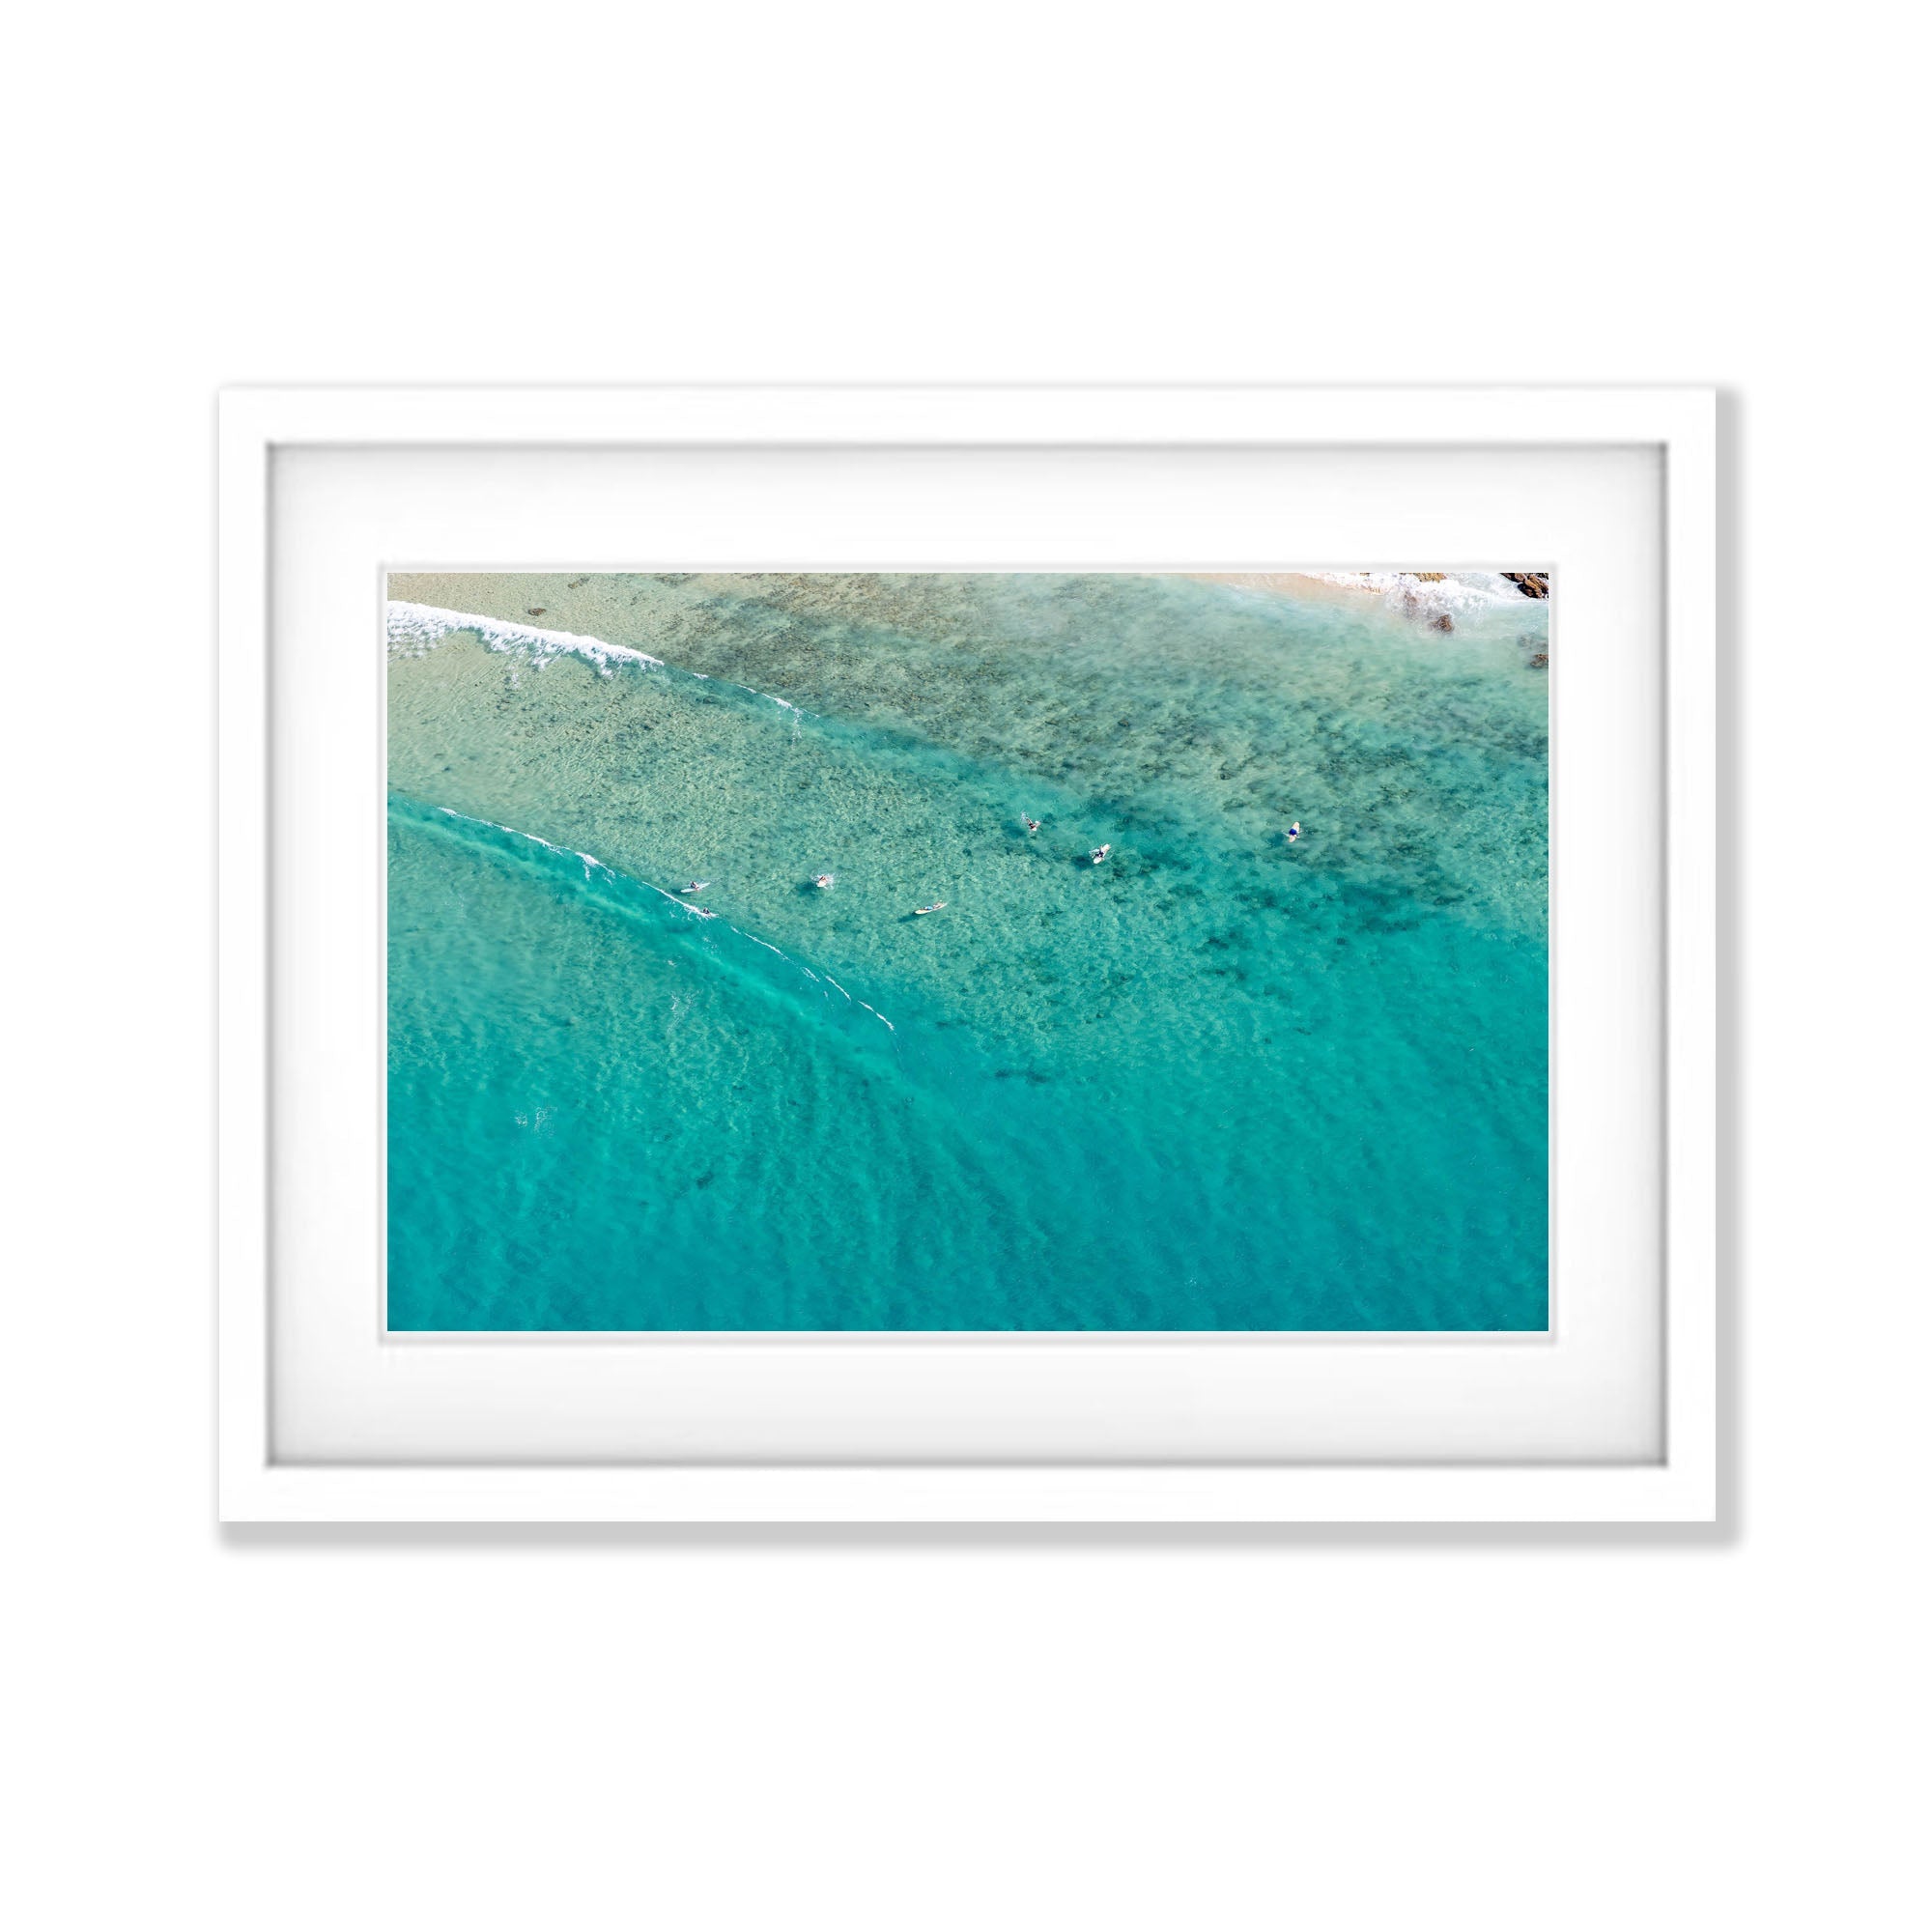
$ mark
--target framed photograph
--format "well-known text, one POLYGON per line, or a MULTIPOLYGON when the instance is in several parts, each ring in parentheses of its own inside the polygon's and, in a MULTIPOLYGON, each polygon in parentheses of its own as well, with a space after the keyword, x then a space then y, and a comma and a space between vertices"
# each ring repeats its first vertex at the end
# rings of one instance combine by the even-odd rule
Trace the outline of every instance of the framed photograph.
POLYGON ((1202 1521, 1711 1521, 1718 1510, 1715 1222, 1715 400, 1709 390, 695 388, 229 391, 221 398, 221 1515, 231 1520, 1202 1521))

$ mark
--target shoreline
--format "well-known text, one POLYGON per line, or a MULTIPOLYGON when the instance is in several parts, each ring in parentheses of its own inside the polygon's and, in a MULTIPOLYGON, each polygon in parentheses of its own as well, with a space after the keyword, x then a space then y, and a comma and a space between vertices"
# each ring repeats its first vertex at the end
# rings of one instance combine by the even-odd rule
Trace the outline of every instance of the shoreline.
POLYGON ((1283 592, 1303 591, 1308 584, 1325 585, 1339 590, 1380 594, 1455 595, 1458 590, 1473 590, 1469 578, 1492 575, 1514 584, 1518 595, 1535 602, 1548 599, 1548 575, 1538 572, 1453 572, 1390 570, 1375 571, 1286 570, 1240 572, 1192 572, 1182 573, 1196 581, 1283 592), (1443 583, 1453 586, 1447 594, 1433 588, 1443 583))
POLYGON ((1273 572, 1184 572, 1195 581, 1302 598, 1328 595, 1344 601, 1370 593, 1402 614, 1441 632, 1453 632, 1457 613, 1509 608, 1520 601, 1548 603, 1549 589, 1548 574, 1525 572, 1337 571, 1293 570, 1273 572))

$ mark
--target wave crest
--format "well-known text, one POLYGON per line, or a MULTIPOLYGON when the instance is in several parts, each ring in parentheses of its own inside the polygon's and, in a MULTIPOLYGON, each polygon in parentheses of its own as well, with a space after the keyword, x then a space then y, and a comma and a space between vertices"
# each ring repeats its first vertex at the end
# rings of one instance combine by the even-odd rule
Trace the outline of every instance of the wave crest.
POLYGON ((860 1008, 894 1036, 898 1030, 885 1013, 832 980, 844 1006, 834 1007, 821 976, 770 941, 721 915, 707 913, 687 896, 622 870, 592 854, 550 840, 537 834, 391 792, 388 803, 389 818, 411 826, 443 832, 496 858, 531 863, 558 888, 586 895, 605 909, 646 921, 655 929, 684 932, 739 978, 785 1000, 790 1009, 832 1021, 838 1031, 876 1047, 869 1023, 848 1024, 848 1009, 860 1008), (772 966, 746 950, 751 946, 780 962, 772 966))
POLYGON ((795 735, 799 721, 809 714, 786 698, 679 667, 634 647, 611 644, 594 637, 392 599, 386 601, 386 637, 391 658, 419 658, 453 634, 474 634, 493 651, 519 654, 539 669, 566 655, 589 662, 603 676, 623 666, 667 672, 739 693, 775 705, 791 715, 795 735))

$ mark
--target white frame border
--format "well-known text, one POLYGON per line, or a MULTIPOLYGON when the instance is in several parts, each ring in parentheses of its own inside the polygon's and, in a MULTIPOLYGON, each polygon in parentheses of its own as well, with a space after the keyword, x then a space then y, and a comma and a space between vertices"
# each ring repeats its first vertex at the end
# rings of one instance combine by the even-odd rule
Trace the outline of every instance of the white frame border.
POLYGON ((650 388, 229 389, 219 397, 218 1111, 218 1508, 224 1521, 1089 1522, 1712 1522, 1718 1519, 1716 396, 1710 388, 694 387, 650 388), (278 444, 586 445, 1657 445, 1664 457, 1665 684, 1665 1424, 1663 1461, 1647 1466, 755 1465, 362 1467, 277 1465, 270 1458, 269 1365, 268 981, 269 473, 278 444))

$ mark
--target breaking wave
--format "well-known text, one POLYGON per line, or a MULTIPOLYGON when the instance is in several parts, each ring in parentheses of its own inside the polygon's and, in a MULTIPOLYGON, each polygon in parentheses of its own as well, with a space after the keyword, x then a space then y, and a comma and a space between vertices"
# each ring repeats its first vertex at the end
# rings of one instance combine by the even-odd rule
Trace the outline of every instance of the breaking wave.
POLYGON ((389 799, 390 820, 420 830, 440 832, 495 858, 534 868, 554 887, 579 894, 604 908, 692 939, 737 977, 834 1023, 838 1030, 871 1047, 898 1031, 885 1014, 831 980, 838 999, 826 990, 826 980, 778 946, 674 891, 622 871, 593 855, 551 841, 535 834, 392 793, 389 799), (871 1017, 861 1023, 854 1016, 859 1009, 871 1017))
POLYGON ((582 659, 607 677, 621 668, 662 671, 741 694, 775 706, 791 715, 794 730, 807 713, 784 697, 671 665, 649 653, 588 636, 393 599, 386 603, 386 637, 391 657, 420 657, 453 635, 473 634, 491 650, 519 655, 539 670, 564 656, 582 659))

